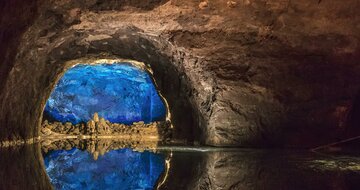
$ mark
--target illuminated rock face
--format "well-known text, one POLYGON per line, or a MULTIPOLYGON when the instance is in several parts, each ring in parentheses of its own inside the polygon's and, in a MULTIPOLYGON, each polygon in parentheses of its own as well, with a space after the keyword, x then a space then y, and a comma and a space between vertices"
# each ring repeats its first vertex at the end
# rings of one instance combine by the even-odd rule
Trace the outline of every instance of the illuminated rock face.
POLYGON ((211 0, 199 10, 200 1, 190 0, 106 0, 66 0, 40 1, 8 0, 1 3, 5 11, 1 12, 2 22, 0 36, 0 74, 0 140, 25 139, 36 137, 45 99, 49 96, 51 88, 68 61, 80 59, 114 57, 139 60, 150 65, 154 71, 154 76, 162 92, 169 104, 174 131, 174 138, 199 141, 205 144, 219 146, 263 146, 314 147, 321 144, 325 144, 345 138, 342 133, 360 134, 345 126, 349 115, 356 119, 351 120, 358 129, 358 112, 353 103, 360 92, 360 50, 360 14, 358 0, 336 1, 296 1, 274 0, 269 1, 211 0), (352 107, 356 109, 354 114, 350 114, 352 107))
POLYGON ((130 149, 121 149, 111 151, 102 156, 99 156, 97 160, 94 160, 92 155, 88 152, 74 148, 71 150, 59 150, 50 152, 44 156, 44 159, 47 172, 51 182, 55 189, 153 189, 153 188, 164 169, 165 165, 165 160, 163 156, 159 154, 151 153, 146 151, 141 153, 133 151, 130 149))
POLYGON ((98 112, 100 116, 112 122, 129 124, 133 122, 140 121, 148 122, 163 120, 166 114, 166 109, 157 91, 149 74, 145 71, 129 64, 124 63, 121 64, 78 65, 68 70, 60 80, 48 100, 45 109, 45 115, 55 120, 63 122, 70 122, 74 124, 81 122, 86 122, 92 118, 94 113, 98 112))

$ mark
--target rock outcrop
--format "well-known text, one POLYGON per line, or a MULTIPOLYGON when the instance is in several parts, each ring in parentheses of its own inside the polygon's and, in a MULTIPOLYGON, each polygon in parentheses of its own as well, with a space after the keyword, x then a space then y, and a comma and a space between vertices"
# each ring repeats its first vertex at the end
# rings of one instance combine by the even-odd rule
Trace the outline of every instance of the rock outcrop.
POLYGON ((44 121, 41 128, 42 138, 57 138, 63 136, 80 136, 78 137, 89 136, 95 138, 103 136, 113 137, 115 138, 121 136, 127 136, 133 139, 150 138, 155 138, 161 141, 169 141, 171 136, 171 126, 170 122, 164 121, 153 122, 146 125, 143 121, 135 122, 131 125, 120 124, 118 123, 113 123, 103 118, 98 116, 98 113, 94 113, 93 118, 86 123, 81 123, 73 125, 69 122, 64 123, 58 122, 49 123, 47 120, 44 121))
POLYGON ((142 152, 145 150, 151 151, 152 150, 156 150, 158 143, 157 141, 143 141, 139 139, 135 140, 113 139, 63 139, 47 139, 40 142, 41 146, 42 152, 46 153, 50 151, 57 150, 70 150, 75 147, 81 150, 85 150, 92 154, 95 160, 100 156, 101 156, 112 150, 116 150, 126 148, 130 148, 135 151, 142 152))

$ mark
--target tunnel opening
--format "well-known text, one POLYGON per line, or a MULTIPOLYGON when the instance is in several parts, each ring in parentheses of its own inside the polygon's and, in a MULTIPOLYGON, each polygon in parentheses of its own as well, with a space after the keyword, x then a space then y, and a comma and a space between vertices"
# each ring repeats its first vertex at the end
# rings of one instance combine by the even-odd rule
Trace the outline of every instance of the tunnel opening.
MULTIPOLYGON (((135 28, 125 28, 117 30, 114 34, 104 39, 95 34, 96 38, 86 39, 87 43, 75 43, 74 39, 72 35, 65 37, 63 41, 59 42, 60 46, 52 46, 46 54, 34 56, 34 59, 28 60, 34 64, 21 64, 24 57, 19 57, 7 80, 3 93, 1 95, 1 110, 4 114, 0 115, 0 121, 4 132, 0 134, 1 141, 8 142, 14 142, 19 139, 24 141, 35 141, 48 131, 42 131, 44 126, 43 119, 48 116, 44 113, 46 103, 57 83, 68 69, 80 63, 94 64, 105 63, 113 63, 115 59, 121 62, 125 60, 134 63, 141 63, 147 67, 151 67, 151 76, 156 82, 160 96, 164 97, 168 103, 167 105, 166 126, 169 121, 171 112, 171 141, 180 144, 190 144, 198 142, 204 143, 207 135, 205 126, 207 125, 205 117, 199 107, 199 100, 196 99, 198 93, 192 80, 192 75, 188 75, 182 66, 186 61, 183 54, 170 46, 165 49, 162 47, 169 45, 167 41, 155 39, 150 36, 141 33, 135 28), (26 94, 26 101, 20 98, 26 94), (33 67, 35 63, 37 66, 33 67)), ((92 120, 96 119, 93 114, 92 120)))
POLYGON ((160 92, 152 75, 151 68, 142 63, 133 61, 116 61, 103 62, 99 61, 95 63, 79 63, 68 68, 57 82, 44 107, 41 131, 43 136, 62 135, 88 135, 92 136, 111 135, 115 136, 124 135, 131 135, 138 134, 142 136, 147 135, 151 137, 166 138, 170 135, 170 131, 171 123, 169 110, 167 102, 160 92))

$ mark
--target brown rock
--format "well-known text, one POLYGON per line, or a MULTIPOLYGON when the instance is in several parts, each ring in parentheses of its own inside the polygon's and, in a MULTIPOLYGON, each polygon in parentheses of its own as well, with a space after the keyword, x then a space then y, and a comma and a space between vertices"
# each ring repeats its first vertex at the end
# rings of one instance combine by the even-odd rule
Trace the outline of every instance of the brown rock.
POLYGON ((233 8, 237 6, 237 2, 233 1, 227 1, 227 5, 229 8, 233 8))
POLYGON ((52 131, 50 129, 46 128, 42 128, 41 131, 42 134, 47 136, 52 134, 52 131))
POLYGON ((94 112, 93 118, 94 122, 97 122, 95 123, 99 122, 99 117, 97 111, 95 114, 94 112))
POLYGON ((201 9, 206 9, 209 5, 208 1, 202 1, 204 2, 200 2, 198 6, 200 10, 201 9))
POLYGON ((96 132, 96 125, 94 121, 92 120, 91 120, 87 122, 87 134, 95 134, 96 132))
POLYGON ((100 131, 102 131, 99 133, 108 134, 110 133, 110 128, 105 119, 104 118, 100 118, 99 127, 100 127, 100 131))
POLYGON ((73 8, 75 9, 71 9, 69 12, 69 16, 72 17, 76 17, 80 15, 81 13, 81 9, 79 8, 73 8))

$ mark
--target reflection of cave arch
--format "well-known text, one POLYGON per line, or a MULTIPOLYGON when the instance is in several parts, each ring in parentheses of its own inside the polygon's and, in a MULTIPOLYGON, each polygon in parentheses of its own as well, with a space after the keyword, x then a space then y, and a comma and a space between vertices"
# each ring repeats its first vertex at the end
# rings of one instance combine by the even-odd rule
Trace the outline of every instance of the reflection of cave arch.
POLYGON ((4 121, 4 126, 0 135, 0 139, 29 138, 38 136, 41 116, 46 100, 59 77, 70 65, 65 64, 72 60, 93 55, 100 57, 110 57, 136 60, 150 65, 153 71, 153 75, 162 94, 168 101, 174 127, 174 138, 193 140, 196 135, 197 137, 198 115, 192 104, 190 103, 189 92, 191 88, 189 81, 181 68, 181 54, 175 50, 167 42, 156 37, 145 35, 133 28, 120 30, 111 35, 105 35, 88 32, 83 34, 69 32, 60 38, 53 41, 46 50, 31 50, 21 49, 15 63, 14 67, 10 73, 6 84, 3 90, 6 94, 1 97, 2 105, 1 109, 2 113, 0 120, 4 121))

